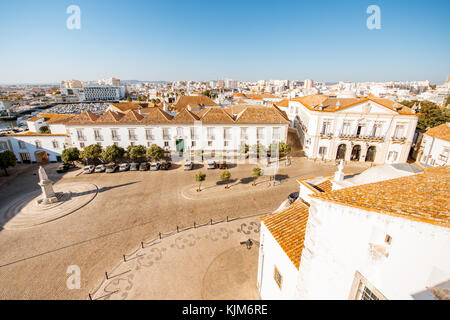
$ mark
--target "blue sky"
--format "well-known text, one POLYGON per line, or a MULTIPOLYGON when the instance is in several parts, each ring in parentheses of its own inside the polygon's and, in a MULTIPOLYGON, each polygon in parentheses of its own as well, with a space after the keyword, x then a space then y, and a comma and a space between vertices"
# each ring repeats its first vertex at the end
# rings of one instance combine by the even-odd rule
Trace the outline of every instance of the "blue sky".
POLYGON ((242 80, 275 79, 312 79, 326 81, 339 81, 429 80, 440 85, 450 73, 450 18, 450 0, 411 1, 391 0, 356 1, 248 0, 171 0, 126 1, 122 0, 88 1, 73 0, 43 1, 0 0, 0 33, 2 45, 0 52, 0 83, 51 83, 66 79, 92 80, 114 76, 121 79, 152 80, 207 80, 227 77, 242 80), (366 27, 367 7, 373 3, 381 8, 381 30, 370 30, 366 27), (66 28, 67 7, 74 4, 81 8, 81 30, 70 30, 66 28))

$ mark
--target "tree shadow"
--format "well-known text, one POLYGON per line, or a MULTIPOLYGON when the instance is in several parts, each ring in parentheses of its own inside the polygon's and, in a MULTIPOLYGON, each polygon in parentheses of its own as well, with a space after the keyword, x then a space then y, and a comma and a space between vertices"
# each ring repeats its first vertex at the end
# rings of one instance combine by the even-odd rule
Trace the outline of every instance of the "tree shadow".
POLYGON ((216 185, 224 185, 226 186, 228 182, 228 185, 230 185, 236 182, 239 179, 232 179, 228 180, 228 181, 229 182, 220 180, 216 182, 216 185))
POLYGON ((248 184, 254 181, 255 179, 252 177, 248 177, 244 178, 241 178, 240 181, 241 184, 248 184))

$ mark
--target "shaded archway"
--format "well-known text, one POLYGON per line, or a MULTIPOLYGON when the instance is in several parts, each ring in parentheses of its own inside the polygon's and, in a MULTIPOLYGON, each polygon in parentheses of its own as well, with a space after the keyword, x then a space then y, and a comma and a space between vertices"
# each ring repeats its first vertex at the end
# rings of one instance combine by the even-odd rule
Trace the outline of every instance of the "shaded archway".
POLYGON ((49 162, 49 160, 47 152, 40 150, 41 151, 36 151, 35 154, 36 162, 39 163, 45 163, 49 162))
POLYGON ((374 162, 375 157, 376 153, 376 147, 374 146, 370 146, 367 151, 365 161, 368 162, 374 162))
POLYGON ((345 160, 346 150, 346 145, 344 144, 342 144, 338 146, 336 157, 336 160, 345 160))
POLYGON ((352 150, 351 156, 350 160, 353 161, 359 161, 361 153, 361 146, 359 145, 355 145, 352 150))

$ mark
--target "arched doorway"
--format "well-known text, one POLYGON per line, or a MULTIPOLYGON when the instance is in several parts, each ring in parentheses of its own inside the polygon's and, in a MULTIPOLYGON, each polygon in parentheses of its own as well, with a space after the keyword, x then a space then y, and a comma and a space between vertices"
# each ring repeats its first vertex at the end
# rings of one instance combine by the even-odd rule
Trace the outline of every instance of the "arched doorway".
POLYGON ((367 151, 365 161, 368 162, 374 162, 375 157, 376 153, 376 147, 374 146, 370 146, 367 151))
POLYGON ((338 146, 336 157, 336 160, 345 160, 346 150, 346 145, 344 144, 342 144, 338 146))
POLYGON ((36 162, 39 163, 45 163, 49 162, 48 156, 47 152, 40 150, 41 151, 36 151, 35 154, 36 162))
POLYGON ((350 160, 353 161, 359 161, 361 153, 361 146, 359 145, 355 145, 352 150, 351 156, 350 160))

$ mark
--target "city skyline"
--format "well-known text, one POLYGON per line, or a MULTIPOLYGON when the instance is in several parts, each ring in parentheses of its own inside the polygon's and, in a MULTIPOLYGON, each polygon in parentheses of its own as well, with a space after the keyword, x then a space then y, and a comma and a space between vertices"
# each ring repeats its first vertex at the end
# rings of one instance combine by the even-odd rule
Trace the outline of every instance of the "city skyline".
POLYGON ((0 84, 53 84, 65 79, 97 79, 114 76, 123 79, 146 81, 211 80, 227 78, 249 81, 264 79, 312 79, 327 82, 349 81, 356 82, 404 81, 427 80, 434 84, 444 83, 450 69, 450 62, 447 56, 450 46, 444 39, 450 24, 444 15, 450 7, 448 1, 432 1, 425 4, 415 1, 406 4, 392 1, 335 3, 331 1, 316 3, 281 1, 276 3, 247 1, 243 3, 229 3, 181 2, 169 3, 161 2, 119 1, 113 8, 104 1, 93 3, 85 1, 61 1, 56 4, 46 1, 39 3, 6 1, 1 4, 0 27, 8 38, 8 48, 2 51, 2 73, 0 84), (368 5, 379 5, 381 13, 381 30, 369 30, 366 25, 368 5), (79 30, 68 30, 66 22, 70 15, 65 10, 74 4, 81 8, 81 25, 79 30))

